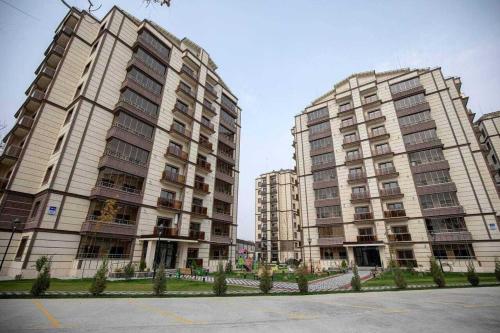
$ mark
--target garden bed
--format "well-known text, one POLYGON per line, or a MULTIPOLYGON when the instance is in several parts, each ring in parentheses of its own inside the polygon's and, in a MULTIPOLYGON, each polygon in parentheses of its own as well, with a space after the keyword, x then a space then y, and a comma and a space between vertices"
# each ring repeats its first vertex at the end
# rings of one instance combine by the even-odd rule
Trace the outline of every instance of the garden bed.
MULTIPOLYGON (((423 273, 417 272, 413 273, 404 271, 403 274, 408 285, 434 284, 433 278, 430 273, 423 273)), ((367 281, 363 283, 363 286, 370 287, 380 287, 387 286, 391 287, 396 285, 395 284, 392 272, 386 271, 378 276, 367 281)), ((466 273, 460 273, 455 272, 451 273, 445 273, 445 279, 447 284, 453 284, 468 283, 466 273)), ((479 278, 481 283, 495 283, 496 279, 494 273, 478 273, 479 278)))

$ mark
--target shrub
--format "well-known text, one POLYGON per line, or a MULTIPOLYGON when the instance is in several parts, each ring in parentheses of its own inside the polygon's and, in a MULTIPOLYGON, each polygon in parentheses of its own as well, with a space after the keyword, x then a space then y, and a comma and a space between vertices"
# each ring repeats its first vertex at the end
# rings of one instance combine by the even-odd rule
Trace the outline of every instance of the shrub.
POLYGON ((407 283, 405 279, 404 275, 402 271, 399 267, 395 267, 393 270, 394 278, 395 283, 398 289, 404 289, 407 287, 407 283))
POLYGON ((395 260, 391 259, 388 264, 388 267, 391 271, 392 270, 397 267, 398 267, 398 266, 395 260))
POLYGON ((97 296, 103 293, 106 287, 107 281, 108 268, 107 261, 105 258, 94 276, 89 290, 92 295, 97 296))
POLYGON ((362 287, 361 286, 361 280, 359 275, 358 268, 356 264, 354 264, 352 269, 353 273, 353 276, 351 280, 351 285, 352 289, 356 291, 360 291, 362 287))
POLYGON ((297 269, 297 282, 300 293, 304 294, 308 293, 308 285, 307 274, 307 270, 305 266, 303 266, 297 269))
POLYGON ((407 271, 413 275, 415 272, 415 266, 413 261, 409 260, 407 263, 406 267, 407 271))
POLYGON ((434 281, 437 285, 440 288, 445 287, 446 284, 444 274, 442 270, 437 263, 434 257, 433 256, 430 260, 430 272, 432 276, 434 281))
POLYGON ((346 261, 344 260, 342 260, 341 265, 341 269, 343 272, 347 271, 348 267, 348 265, 346 261))
POLYGON ((467 278, 469 282, 472 286, 478 286, 480 281, 479 282, 479 277, 475 270, 475 268, 472 262, 470 262, 467 266, 467 278))
POLYGON ((31 294, 34 296, 39 296, 44 294, 46 290, 50 287, 50 262, 48 256, 43 256, 38 258, 36 262, 35 267, 38 273, 37 277, 34 282, 31 289, 31 294))
POLYGON ((131 279, 134 276, 135 272, 135 267, 130 261, 123 269, 124 275, 127 280, 131 279))
POLYGON ((146 268, 146 264, 145 260, 141 260, 139 266, 139 270, 140 272, 144 272, 146 268))
POLYGON ((225 270, 226 274, 231 274, 233 270, 232 267, 232 262, 230 261, 228 261, 226 265, 225 270))
POLYGON ((500 281, 500 262, 498 258, 495 258, 495 276, 497 281, 500 281))
MULTIPOLYGON (((217 272, 216 273, 214 278, 213 291, 216 296, 223 296, 226 294, 227 290, 227 285, 225 272, 222 263, 219 263, 217 272)), ((227 270, 227 265, 226 267, 226 272, 227 270)))
POLYGON ((296 268, 300 265, 300 264, 298 260, 293 258, 289 258, 291 259, 287 259, 285 263, 287 263, 285 264, 291 267, 296 268))
POLYGON ((166 291, 166 284, 165 267, 163 263, 162 262, 159 266, 153 281, 153 292, 156 296, 160 296, 161 295, 166 291))
POLYGON ((270 268, 267 264, 262 266, 263 269, 262 274, 260 278, 259 289, 265 294, 269 293, 273 286, 272 277, 270 272, 270 268))

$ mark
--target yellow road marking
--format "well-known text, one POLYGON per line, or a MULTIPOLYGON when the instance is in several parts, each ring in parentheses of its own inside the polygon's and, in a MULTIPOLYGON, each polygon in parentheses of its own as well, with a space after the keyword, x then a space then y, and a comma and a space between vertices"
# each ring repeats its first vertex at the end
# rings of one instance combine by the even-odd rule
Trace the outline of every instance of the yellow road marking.
POLYGON ((151 312, 159 314, 165 317, 171 318, 180 323, 188 325, 193 324, 195 322, 189 319, 178 315, 172 312, 152 306, 133 300, 129 300, 128 302, 151 312))
POLYGON ((52 328, 61 328, 61 324, 60 323, 45 307, 40 301, 36 300, 32 300, 33 303, 42 314, 46 317, 50 324, 52 328))
POLYGON ((348 307, 353 308, 382 311, 385 313, 404 313, 408 312, 407 310, 399 308, 388 308, 372 306, 364 305, 355 305, 338 303, 334 303, 315 300, 307 301, 309 302, 314 302, 332 306, 348 307))

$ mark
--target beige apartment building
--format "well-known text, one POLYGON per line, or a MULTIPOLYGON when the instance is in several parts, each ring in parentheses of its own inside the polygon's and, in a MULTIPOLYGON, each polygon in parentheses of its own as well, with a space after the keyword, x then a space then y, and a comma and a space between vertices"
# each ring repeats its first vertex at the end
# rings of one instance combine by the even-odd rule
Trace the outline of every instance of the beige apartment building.
POLYGON ((170 269, 188 267, 194 264, 213 270, 218 262, 235 259, 239 163, 240 111, 236 98, 217 73, 217 66, 206 51, 187 38, 179 39, 149 20, 141 21, 115 6, 101 21, 84 11, 70 10, 59 26, 36 72, 36 77, 26 91, 26 100, 17 113, 15 125, 4 139, 6 147, 0 158, 1 195, 0 214, 0 251, 3 255, 11 233, 12 224, 16 221, 16 230, 0 275, 32 277, 34 261, 41 255, 52 257, 52 276, 80 276, 92 274, 104 257, 109 259, 112 269, 144 260, 150 270, 161 261, 170 269))
POLYGON ((479 136, 481 147, 494 178, 497 190, 500 194, 500 159, 499 161, 500 153, 500 111, 485 114, 478 119, 475 123, 475 127, 479 136))
POLYGON ((498 228, 500 201, 473 127, 473 114, 467 108, 467 99, 461 91, 461 78, 444 76, 440 68, 430 69, 404 69, 377 73, 373 71, 355 74, 336 84, 333 89, 317 99, 295 118, 293 132, 299 189, 304 261, 316 269, 324 269, 337 266, 344 260, 363 266, 386 266, 391 258, 403 266, 412 265, 428 270, 430 256, 438 258, 445 270, 464 271, 471 261, 478 271, 493 271, 495 257, 500 257, 500 232, 498 228))
POLYGON ((291 170, 279 170, 265 173, 256 178, 255 185, 255 224, 256 246, 256 259, 266 262, 283 263, 290 259, 301 259, 301 232, 299 220, 299 209, 297 185, 297 177, 295 171, 291 170))

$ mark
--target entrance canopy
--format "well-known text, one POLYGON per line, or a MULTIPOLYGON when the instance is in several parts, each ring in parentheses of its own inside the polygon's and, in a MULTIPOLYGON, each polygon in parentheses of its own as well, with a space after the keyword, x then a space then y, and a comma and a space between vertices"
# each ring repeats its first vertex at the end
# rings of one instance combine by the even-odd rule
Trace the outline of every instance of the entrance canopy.
MULTIPOLYGON (((162 241, 182 242, 191 243, 198 243, 198 241, 196 240, 187 239, 171 238, 160 238, 159 240, 162 241)), ((151 237, 149 238, 142 238, 139 240, 148 241, 158 241, 158 239, 157 237, 151 237)))

